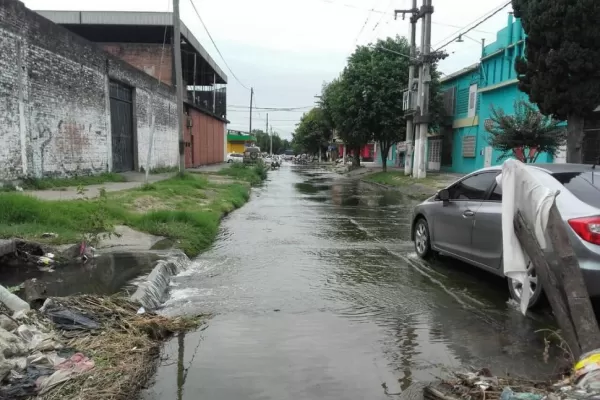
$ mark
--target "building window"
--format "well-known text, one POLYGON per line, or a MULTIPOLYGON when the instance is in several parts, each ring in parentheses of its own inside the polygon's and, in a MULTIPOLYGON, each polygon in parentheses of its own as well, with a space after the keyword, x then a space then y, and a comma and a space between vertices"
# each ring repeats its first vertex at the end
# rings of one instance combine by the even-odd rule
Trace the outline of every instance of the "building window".
POLYGON ((476 154, 475 155, 476 145, 476 138, 473 134, 468 136, 464 136, 462 140, 462 156, 466 158, 475 158, 476 154))
POLYGON ((469 105, 469 88, 459 89, 458 92, 456 104, 456 113, 459 115, 468 113, 469 105))
POLYGON ((477 105, 477 95, 478 85, 474 84, 469 87, 469 94, 468 113, 468 117, 473 117, 476 115, 477 105))

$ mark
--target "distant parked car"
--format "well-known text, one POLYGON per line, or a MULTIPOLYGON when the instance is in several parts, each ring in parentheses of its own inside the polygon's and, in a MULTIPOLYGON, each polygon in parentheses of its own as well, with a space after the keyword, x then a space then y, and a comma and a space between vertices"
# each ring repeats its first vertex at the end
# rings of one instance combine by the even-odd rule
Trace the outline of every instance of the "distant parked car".
MULTIPOLYGON (((469 174, 414 208, 411 231, 417 255, 423 259, 435 252, 455 258, 503 277, 501 211, 502 191, 495 178, 501 173, 501 167, 491 167, 469 174)), ((533 174, 537 175, 552 189, 561 191, 556 200, 557 207, 566 224, 568 233, 591 297, 600 296, 600 171, 589 165, 573 164, 537 164, 528 166, 533 174)), ((543 289, 536 279, 535 271, 531 270, 530 307, 537 305, 542 297, 543 289)), ((508 279, 509 290, 513 298, 520 300, 523 288, 518 282, 508 279)))
POLYGON ((229 153, 227 156, 227 163, 239 163, 243 162, 243 154, 235 153, 229 153))
POLYGON ((258 163, 260 158, 261 158, 260 148, 258 147, 247 147, 244 152, 243 159, 244 164, 253 164, 258 163))

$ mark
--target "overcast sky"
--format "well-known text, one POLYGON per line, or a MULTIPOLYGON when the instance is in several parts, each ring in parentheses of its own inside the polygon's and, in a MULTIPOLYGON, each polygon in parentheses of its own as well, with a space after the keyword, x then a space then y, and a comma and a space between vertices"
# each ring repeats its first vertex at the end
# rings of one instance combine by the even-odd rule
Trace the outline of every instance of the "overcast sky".
MULTIPOLYGON (((331 80, 339 74, 356 45, 366 44, 377 39, 398 34, 408 36, 409 20, 394 20, 393 10, 410 8, 411 0, 181 0, 181 18, 228 76, 228 97, 230 129, 248 130, 249 112, 233 110, 234 106, 248 107, 249 103, 249 91, 239 84, 218 54, 192 8, 190 1, 194 2, 217 45, 234 73, 245 86, 254 87, 256 107, 301 107, 313 105, 323 83, 331 80)), ((508 0, 433 0, 435 11, 433 15, 432 42, 434 48, 455 37, 460 29, 505 4, 508 0)), ((505 26, 508 12, 513 10, 509 6, 485 22, 460 43, 454 43, 447 47, 450 56, 440 64, 441 72, 448 74, 476 62, 481 52, 480 39, 485 38, 487 44, 495 41, 497 31, 505 26)), ((30 9, 51 10, 172 11, 171 0, 24 0, 30 9)), ((269 116, 275 131, 288 139, 302 112, 271 112, 269 116)), ((253 115, 253 127, 264 128, 266 121, 264 111, 253 115)), ((417 39, 421 40, 419 25, 417 39)))

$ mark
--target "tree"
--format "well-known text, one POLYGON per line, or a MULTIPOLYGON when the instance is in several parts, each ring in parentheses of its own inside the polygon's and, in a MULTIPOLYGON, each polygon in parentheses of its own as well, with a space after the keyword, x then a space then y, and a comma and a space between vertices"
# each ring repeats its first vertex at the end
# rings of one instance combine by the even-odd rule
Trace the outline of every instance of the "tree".
MULTIPOLYGON (((369 141, 374 140, 378 142, 381 150, 382 169, 387 170, 387 158, 390 150, 397 143, 406 139, 406 124, 402 102, 403 92, 407 85, 410 62, 410 46, 406 39, 398 36, 381 40, 368 46, 358 46, 349 59, 346 67, 340 77, 324 88, 322 96, 323 108, 330 117, 344 142, 357 150, 369 141)), ((432 130, 438 126, 442 115, 443 99, 439 89, 439 74, 434 67, 432 71, 432 86, 430 108, 433 119, 430 123, 432 130)))
POLYGON ((301 117, 300 121, 293 135, 293 139, 298 151, 313 154, 317 153, 329 144, 332 139, 333 130, 322 109, 318 107, 315 107, 301 117))
POLYGON ((492 147, 502 152, 498 161, 513 155, 521 161, 527 163, 534 163, 541 153, 548 153, 555 156, 567 137, 564 127, 560 126, 561 122, 557 120, 542 114, 526 101, 517 99, 514 104, 514 115, 508 115, 500 108, 491 107, 491 123, 485 127, 490 134, 489 143, 492 147))
POLYGON ((323 109, 326 120, 329 121, 339 137, 343 140, 345 146, 353 151, 355 155, 353 162, 353 166, 360 166, 360 160, 358 156, 362 147, 370 141, 372 136, 370 132, 357 124, 358 120, 358 114, 363 112, 361 108, 362 104, 361 100, 362 94, 359 88, 354 88, 350 86, 346 75, 347 68, 338 78, 329 83, 324 85, 321 96, 321 108, 323 109))
POLYGON ((600 103, 600 31, 597 27, 600 16, 600 3, 596 0, 512 0, 515 17, 521 18, 524 30, 527 34, 525 59, 519 58, 516 63, 520 90, 528 94, 531 102, 535 103, 543 114, 551 116, 556 119, 568 121, 567 150, 567 162, 580 163, 582 159, 583 122, 600 103))

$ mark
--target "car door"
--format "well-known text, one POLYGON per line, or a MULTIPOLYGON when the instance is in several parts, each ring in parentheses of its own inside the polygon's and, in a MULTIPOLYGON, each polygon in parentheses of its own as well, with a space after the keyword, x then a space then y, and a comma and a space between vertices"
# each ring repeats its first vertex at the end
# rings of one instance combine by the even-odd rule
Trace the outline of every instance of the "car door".
POLYGON ((502 191, 500 186, 494 183, 493 187, 487 197, 481 204, 474 218, 474 225, 472 233, 472 250, 471 261, 476 264, 493 272, 501 274, 502 260, 502 191))
POLYGON ((436 210, 433 225, 433 243, 436 249, 464 259, 470 260, 472 256, 471 246, 473 226, 476 214, 495 180, 496 171, 484 171, 470 175, 448 188, 449 192, 449 200, 436 210))

